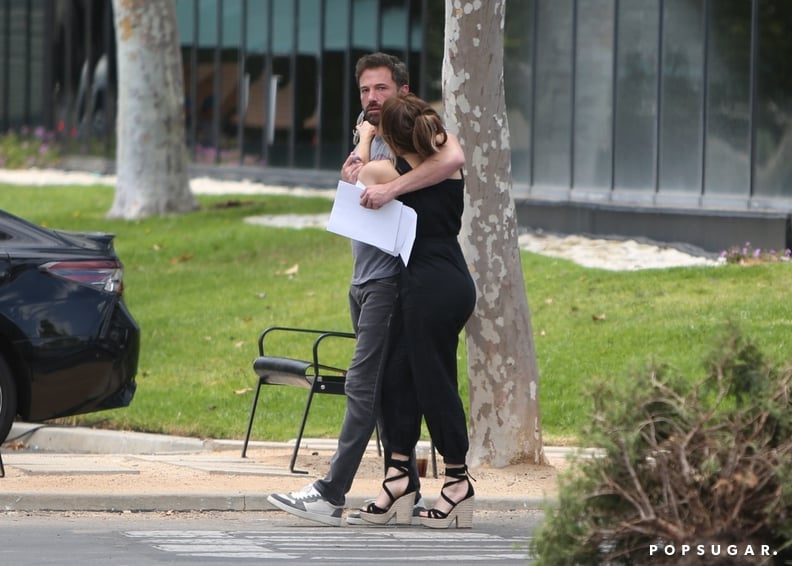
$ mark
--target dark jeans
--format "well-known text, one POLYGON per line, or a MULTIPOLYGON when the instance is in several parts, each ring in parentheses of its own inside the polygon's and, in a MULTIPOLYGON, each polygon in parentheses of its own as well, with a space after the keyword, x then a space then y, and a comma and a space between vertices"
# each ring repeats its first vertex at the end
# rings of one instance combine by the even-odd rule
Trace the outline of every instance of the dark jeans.
MULTIPOLYGON (((357 336, 355 351, 345 380, 346 411, 338 443, 338 448, 331 461, 329 473, 324 478, 314 483, 315 488, 334 505, 343 505, 378 419, 380 407, 382 377, 386 369, 388 346, 391 341, 391 332, 395 330, 391 323, 398 299, 398 276, 370 281, 361 285, 352 285, 349 292, 349 300, 353 327, 357 336)), ((387 456, 388 450, 387 431, 381 430, 383 445, 387 456)))

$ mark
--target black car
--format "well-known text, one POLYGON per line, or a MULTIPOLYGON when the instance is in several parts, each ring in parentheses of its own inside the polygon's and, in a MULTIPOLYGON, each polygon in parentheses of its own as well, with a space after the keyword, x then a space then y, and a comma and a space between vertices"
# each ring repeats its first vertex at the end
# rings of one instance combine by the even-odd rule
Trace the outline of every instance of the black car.
POLYGON ((71 232, 47 229, 0 210, 0 443, 6 438, 17 415, 26 421, 37 421, 127 406, 134 396, 141 330, 123 302, 123 266, 114 250, 112 234, 71 232))

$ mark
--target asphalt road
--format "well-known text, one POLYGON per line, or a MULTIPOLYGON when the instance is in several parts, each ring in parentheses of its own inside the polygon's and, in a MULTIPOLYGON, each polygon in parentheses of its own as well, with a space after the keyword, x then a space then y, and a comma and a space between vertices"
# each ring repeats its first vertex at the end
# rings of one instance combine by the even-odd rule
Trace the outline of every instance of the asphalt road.
POLYGON ((130 513, 8 512, 0 514, 0 564, 30 565, 141 566, 167 564, 195 564, 208 566, 257 564, 298 566, 312 564, 408 564, 413 563, 487 566, 528 564, 528 539, 541 520, 541 514, 534 511, 520 511, 515 513, 487 512, 480 516, 474 529, 431 530, 420 527, 323 527, 273 512, 130 513))

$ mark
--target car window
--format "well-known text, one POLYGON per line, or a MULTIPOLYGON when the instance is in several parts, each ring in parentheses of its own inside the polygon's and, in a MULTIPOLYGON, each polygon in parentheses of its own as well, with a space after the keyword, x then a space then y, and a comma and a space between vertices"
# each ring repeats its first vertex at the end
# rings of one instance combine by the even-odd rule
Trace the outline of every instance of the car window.
POLYGON ((12 240, 23 246, 28 246, 35 243, 41 243, 43 238, 50 241, 52 237, 48 235, 46 230, 26 220, 6 214, 3 212, 0 216, 0 241, 7 241, 12 240))

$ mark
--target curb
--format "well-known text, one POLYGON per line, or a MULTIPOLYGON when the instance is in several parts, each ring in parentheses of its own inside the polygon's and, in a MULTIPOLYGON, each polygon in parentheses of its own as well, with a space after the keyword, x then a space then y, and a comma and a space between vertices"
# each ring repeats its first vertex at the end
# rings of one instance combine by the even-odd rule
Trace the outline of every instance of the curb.
MULTIPOLYGON (((167 512, 230 511, 279 511, 266 500, 267 493, 248 494, 237 492, 199 492, 174 494, 168 493, 125 494, 101 493, 86 491, 58 493, 17 492, 2 493, 2 478, 0 478, 0 512, 59 512, 66 511, 89 512, 167 512)), ((23 442, 27 452, 45 460, 52 455, 74 454, 163 455, 196 454, 223 451, 241 451, 242 441, 188 438, 135 432, 80 428, 18 422, 13 425, 7 442, 23 442)), ((555 500, 546 498, 492 497, 476 496, 476 508, 483 511, 542 510, 555 504, 555 500)), ((335 450, 338 441, 332 439, 303 439, 303 449, 335 450)), ((249 448, 292 448, 294 442, 258 442, 250 442, 249 448)), ((345 506, 351 509, 363 507, 365 498, 349 494, 345 506)), ((550 447, 548 451, 554 452, 570 450, 565 448, 550 447)), ((231 473, 221 469, 211 473, 231 473)), ((372 442, 369 449, 376 450, 376 445, 372 442)), ((99 471, 95 473, 114 473, 99 471)))
MULTIPOLYGON (((265 495, 223 494, 208 495, 204 493, 181 494, 177 495, 163 494, 135 495, 100 495, 84 493, 58 494, 15 493, 17 494, 0 494, 0 512, 61 512, 65 511, 84 512, 175 512, 246 511, 250 512, 281 511, 268 502, 265 495)), ((556 504, 554 500, 531 498, 497 498, 476 496, 476 511, 513 511, 517 510, 542 511, 556 504)), ((346 509, 355 509, 363 506, 365 499, 361 497, 347 497, 346 509)))

